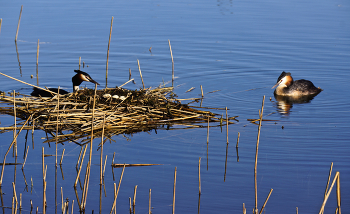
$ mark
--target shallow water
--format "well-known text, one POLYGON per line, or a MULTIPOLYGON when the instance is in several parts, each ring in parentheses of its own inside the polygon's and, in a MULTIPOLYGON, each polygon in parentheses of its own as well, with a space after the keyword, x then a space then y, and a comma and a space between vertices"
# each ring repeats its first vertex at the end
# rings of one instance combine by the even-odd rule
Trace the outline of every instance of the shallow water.
MULTIPOLYGON (((160 1, 121 2, 106 1, 100 2, 87 1, 83 4, 75 1, 48 2, 44 1, 2 2, 0 9, 2 23, 0 37, 0 72, 36 85, 36 41, 40 39, 39 70, 39 86, 60 87, 72 91, 70 78, 78 67, 79 56, 89 66, 83 69, 101 84, 100 89, 105 88, 106 57, 111 17, 114 16, 113 29, 110 50, 108 86, 121 85, 129 79, 129 67, 137 84, 128 84, 125 88, 134 89, 142 87, 137 65, 139 59, 146 88, 171 80, 171 61, 167 39, 171 41, 175 65, 175 93, 181 98, 199 97, 201 84, 205 93, 202 106, 210 107, 229 108, 229 117, 238 115, 239 122, 229 126, 229 140, 227 165, 225 182, 226 132, 218 127, 210 129, 208 156, 207 161, 207 129, 160 130, 126 136, 121 135, 113 137, 114 142, 105 144, 104 154, 108 155, 107 166, 116 152, 115 163, 159 163, 164 165, 159 166, 126 168, 117 201, 117 213, 129 212, 129 197, 133 198, 133 189, 137 184, 136 213, 146 213, 148 209, 148 190, 152 189, 152 213, 171 212, 174 170, 177 166, 176 213, 198 213, 198 158, 202 157, 201 171, 202 185, 200 213, 223 213, 242 212, 242 202, 246 205, 248 213, 254 208, 254 167, 255 149, 258 127, 246 120, 257 118, 263 96, 266 95, 264 114, 267 121, 262 123, 258 163, 258 209, 262 205, 271 187, 273 191, 265 209, 267 213, 294 213, 297 206, 302 213, 315 213, 320 209, 328 176, 330 164, 334 162, 333 175, 339 170, 342 199, 342 211, 346 213, 350 208, 350 177, 349 112, 350 100, 347 91, 350 62, 350 30, 346 20, 350 20, 349 3, 345 1, 247 1, 192 1, 172 2, 160 1), (325 90, 309 102, 286 106, 276 101, 271 88, 282 71, 291 72, 294 79, 307 79, 325 90), (21 3, 23 8, 17 44, 18 54, 14 41, 21 3), (238 131, 240 136, 238 163, 235 145, 238 131), (190 87, 196 87, 192 92, 185 93, 190 87)), ((26 192, 21 167, 17 166, 16 186, 17 194, 22 193, 24 210, 30 212, 29 200, 33 200, 33 206, 42 210, 42 189, 41 146, 45 146, 45 154, 55 154, 54 144, 43 144, 46 134, 36 130, 32 149, 30 131, 27 144, 30 148, 24 172, 28 184, 33 177, 34 190, 26 192)), ((63 187, 64 197, 75 201, 75 212, 78 211, 73 185, 76 174, 75 167, 81 147, 69 142, 58 146, 60 154, 65 149, 63 164, 64 181, 59 168, 57 185, 58 207, 60 207, 60 187, 63 187)), ((96 148, 101 139, 95 139, 94 144, 93 167, 87 202, 87 212, 99 211, 99 152, 96 148)), ((114 169, 115 181, 110 167, 106 167, 105 180, 107 197, 102 197, 103 213, 109 212, 113 202, 113 183, 118 183, 121 169, 114 169)), ((48 212, 52 213, 55 209, 54 204, 55 176, 54 157, 47 157, 45 161, 48 167, 48 212)), ((14 180, 14 166, 6 166, 3 189, 5 206, 10 207, 12 198, 11 184, 14 180)), ((31 91, 31 87, 1 76, 1 91, 9 92, 15 90, 28 95, 31 91)), ((1 134, 0 155, 4 157, 13 136, 11 132, 1 134)), ((22 162, 25 145, 25 131, 19 135, 18 162, 22 162)), ((334 212, 336 205, 336 195, 334 189, 326 206, 326 213, 334 212)), ((13 117, 0 115, 1 127, 13 125, 13 117)), ((13 158, 8 157, 6 162, 14 162, 13 158)), ((87 87, 93 88, 93 84, 85 83, 87 87)))

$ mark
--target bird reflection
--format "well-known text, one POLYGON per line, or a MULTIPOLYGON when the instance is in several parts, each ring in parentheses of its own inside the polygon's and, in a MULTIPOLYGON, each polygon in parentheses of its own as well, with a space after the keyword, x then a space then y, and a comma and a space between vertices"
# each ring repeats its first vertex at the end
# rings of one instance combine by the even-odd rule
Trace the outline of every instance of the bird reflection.
POLYGON ((274 94, 274 96, 277 102, 277 106, 276 106, 279 113, 285 115, 289 115, 292 108, 294 104, 301 104, 308 103, 318 94, 303 96, 298 97, 288 96, 283 96, 274 94))

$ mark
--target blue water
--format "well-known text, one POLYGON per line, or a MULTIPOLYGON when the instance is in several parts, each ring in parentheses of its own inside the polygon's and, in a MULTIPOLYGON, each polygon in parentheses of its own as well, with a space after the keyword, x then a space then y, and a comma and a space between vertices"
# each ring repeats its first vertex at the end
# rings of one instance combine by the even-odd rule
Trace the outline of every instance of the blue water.
MULTIPOLYGON (((205 93, 202 106, 210 107, 229 108, 229 117, 238 115, 239 122, 229 126, 229 141, 226 177, 224 182, 226 147, 226 128, 210 128, 208 170, 207 165, 207 129, 160 130, 126 136, 119 135, 112 138, 115 142, 106 142, 104 154, 108 155, 107 166, 111 163, 114 151, 117 163, 159 163, 164 165, 159 166, 126 168, 117 201, 117 213, 129 213, 129 197, 133 197, 133 188, 137 184, 136 213, 148 213, 148 190, 152 189, 152 213, 171 212, 174 170, 177 166, 177 179, 175 212, 180 213, 198 213, 198 158, 202 158, 201 168, 202 186, 200 213, 242 213, 242 202, 246 205, 248 214, 254 207, 254 167, 255 149, 258 127, 246 120, 257 118, 265 94, 264 120, 278 120, 262 122, 258 163, 258 208, 260 209, 269 191, 274 189, 265 209, 266 213, 294 213, 297 206, 300 213, 317 213, 321 207, 330 165, 334 163, 332 177, 339 170, 343 214, 350 211, 350 158, 349 105, 348 85, 350 62, 350 4, 346 1, 208 1, 133 1, 129 2, 103 1, 65 1, 55 2, 34 0, 0 3, 0 17, 2 21, 0 36, 0 72, 36 85, 36 48, 40 39, 39 68, 39 86, 60 87, 72 91, 70 78, 78 67, 79 56, 88 66, 83 69, 101 84, 100 89, 105 87, 106 58, 111 20, 114 16, 109 62, 108 87, 120 85, 129 80, 129 67, 137 84, 127 84, 129 90, 143 87, 138 73, 137 58, 140 62, 146 88, 171 80, 171 62, 168 38, 171 42, 175 65, 175 93, 181 98, 199 97, 201 84, 205 93), (290 105, 275 100, 272 88, 282 71, 291 72, 294 79, 308 79, 324 90, 308 103, 290 105), (20 8, 23 3, 23 9, 17 42, 18 54, 14 42, 20 8), (239 163, 235 147, 238 131, 240 132, 239 163), (192 92, 184 93, 192 87, 196 87, 192 92)), ((29 200, 42 211, 42 190, 41 147, 45 146, 45 154, 55 154, 54 144, 44 144, 45 132, 35 131, 33 150, 29 131, 28 144, 30 148, 24 171, 29 188, 26 192, 21 167, 17 166, 16 186, 17 194, 23 193, 24 213, 30 211, 29 200), (30 181, 32 176, 35 190, 30 194, 30 181)), ((63 187, 64 197, 75 201, 74 212, 78 211, 73 185, 76 175, 75 166, 81 147, 71 142, 58 146, 60 155, 65 147, 63 166, 64 181, 58 168, 58 211, 60 207, 60 187, 63 187)), ((93 166, 87 201, 87 212, 99 211, 99 152, 96 148, 101 139, 95 139, 94 144, 93 166)), ((113 183, 118 183, 121 169, 114 169, 115 181, 110 167, 106 167, 105 181, 107 197, 102 198, 103 213, 109 213, 113 202, 113 183)), ((48 157, 44 160, 48 165, 48 213, 54 212, 54 194, 55 170, 53 157, 48 157)), ((3 187, 4 206, 11 207, 14 166, 6 166, 3 187)), ((0 90, 7 92, 15 90, 27 95, 32 91, 31 87, 2 76, 0 90)), ((4 156, 13 136, 12 131, 1 134, 0 158, 4 156)), ((334 188, 326 206, 326 213, 334 212, 336 205, 336 196, 334 188)), ((25 136, 25 131, 19 135, 18 162, 22 162, 25 136)), ((13 117, 0 115, 1 126, 13 125, 13 117)), ((8 157, 6 162, 14 162, 13 157, 8 157)), ((92 84, 87 83, 83 86, 93 88, 92 84)), ((220 115, 225 111, 215 110, 220 115)))

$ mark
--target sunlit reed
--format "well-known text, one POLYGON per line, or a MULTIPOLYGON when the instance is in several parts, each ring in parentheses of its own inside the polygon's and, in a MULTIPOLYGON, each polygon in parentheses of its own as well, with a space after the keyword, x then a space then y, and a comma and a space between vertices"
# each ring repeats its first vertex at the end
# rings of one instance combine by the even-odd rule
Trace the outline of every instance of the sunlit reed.
POLYGON ((265 96, 263 96, 263 98, 261 110, 259 110, 259 123, 257 139, 256 148, 255 161, 254 174, 255 192, 255 204, 254 213, 256 214, 258 213, 257 204, 258 203, 257 200, 257 167, 258 155, 258 151, 260 136, 261 127, 263 115, 264 105, 265 96))
POLYGON ((109 53, 110 47, 110 46, 112 31, 113 21, 114 17, 112 15, 110 29, 109 39, 107 53, 106 69, 106 89, 107 87, 108 71, 109 53))
POLYGON ((18 22, 17 29, 16 33, 15 42, 17 42, 17 39, 20 25, 22 10, 23 10, 23 6, 22 4, 21 8, 18 22))
POLYGON ((117 191, 115 194, 115 196, 111 211, 110 210, 110 214, 112 214, 112 212, 116 205, 116 202, 118 195, 120 187, 124 172, 125 168, 126 167, 123 167, 120 178, 118 186, 117 191))
POLYGON ((175 199, 176 185, 177 168, 178 167, 175 167, 174 176, 174 180, 173 193, 173 197, 172 210, 172 214, 175 214, 175 199))
POLYGON ((145 87, 143 79, 141 70, 139 60, 137 59, 138 66, 141 79, 143 87, 144 90, 145 88, 145 87))
POLYGON ((168 40, 170 51, 172 63, 172 85, 173 87, 174 77, 174 63, 172 50, 170 41, 168 38, 168 40))
POLYGON ((260 214, 261 214, 265 207, 268 200, 269 200, 269 196, 270 197, 273 190, 272 188, 271 188, 269 193, 259 213, 260 214))

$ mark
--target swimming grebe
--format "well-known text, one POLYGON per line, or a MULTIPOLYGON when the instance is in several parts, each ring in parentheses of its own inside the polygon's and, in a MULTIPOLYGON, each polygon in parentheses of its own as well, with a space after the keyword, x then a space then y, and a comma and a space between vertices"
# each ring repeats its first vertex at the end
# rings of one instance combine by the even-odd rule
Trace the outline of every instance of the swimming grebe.
MULTIPOLYGON (((79 88, 80 84, 84 81, 91 82, 98 85, 100 84, 98 83, 91 78, 89 74, 80 70, 73 70, 77 73, 76 75, 72 77, 73 88, 73 92, 75 92, 79 90, 79 88)), ((40 97, 38 96, 45 97, 53 97, 53 94, 49 93, 51 92, 46 91, 36 88, 34 88, 33 93, 32 91, 31 96, 35 96, 40 97)), ((59 92, 61 95, 68 94, 69 92, 62 89, 60 89, 59 92)), ((49 88, 50 91, 57 93, 59 89, 55 88, 49 88)))
POLYGON ((277 87, 274 92, 274 94, 284 96, 299 96, 312 95, 316 95, 322 91, 322 89, 318 87, 318 88, 314 86, 314 84, 310 81, 302 79, 300 80, 293 81, 293 79, 291 75, 291 73, 287 72, 287 73, 283 71, 279 77, 278 76, 277 82, 272 88, 272 89, 276 87, 277 85, 277 87))

